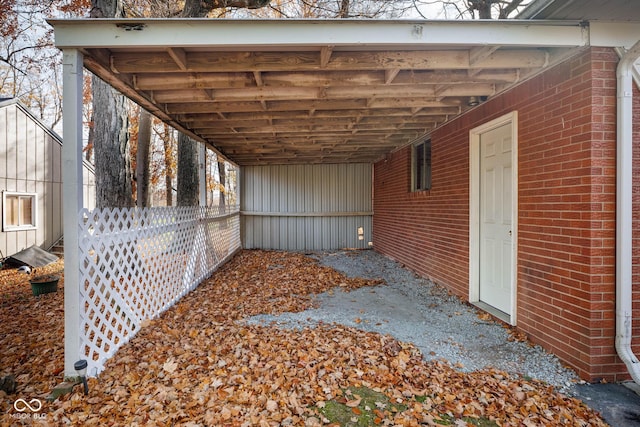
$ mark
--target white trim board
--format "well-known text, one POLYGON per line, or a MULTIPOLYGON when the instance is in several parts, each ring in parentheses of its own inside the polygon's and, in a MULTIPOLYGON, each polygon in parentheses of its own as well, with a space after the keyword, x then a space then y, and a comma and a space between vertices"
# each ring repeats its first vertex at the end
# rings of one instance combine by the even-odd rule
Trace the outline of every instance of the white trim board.
POLYGON ((470 130, 469 136, 470 168, 469 182, 470 188, 469 221, 469 303, 476 304, 480 302, 479 260, 480 250, 479 240, 480 228, 480 188, 479 184, 480 166, 480 137, 483 133, 507 124, 511 124, 513 146, 512 147, 512 168, 513 178, 512 209, 513 245, 512 272, 511 313, 506 313, 506 316, 501 316, 497 313, 491 312, 493 314, 512 325, 516 325, 517 281, 517 271, 518 209, 518 118, 517 111, 514 111, 470 130))

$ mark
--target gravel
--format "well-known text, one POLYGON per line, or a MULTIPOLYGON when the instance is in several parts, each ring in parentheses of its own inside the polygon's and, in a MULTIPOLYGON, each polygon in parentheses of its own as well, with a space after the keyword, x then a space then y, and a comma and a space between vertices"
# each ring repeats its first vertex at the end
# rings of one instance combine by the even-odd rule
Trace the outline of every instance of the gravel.
POLYGON ((478 317, 479 311, 454 296, 449 295, 445 289, 417 275, 399 264, 374 251, 356 251, 317 252, 310 254, 324 265, 331 267, 351 277, 375 278, 384 280, 386 285, 362 288, 346 293, 339 290, 316 295, 316 308, 297 313, 287 313, 276 316, 268 315, 255 316, 246 320, 250 323, 273 324, 283 328, 298 328, 315 325, 320 322, 333 323, 390 335, 399 340, 412 343, 420 349, 425 360, 445 360, 456 368, 467 372, 492 367, 514 375, 544 381, 565 394, 573 395, 576 385, 580 380, 575 372, 563 366, 559 359, 538 346, 533 346, 527 343, 509 340, 509 332, 500 323, 478 317))

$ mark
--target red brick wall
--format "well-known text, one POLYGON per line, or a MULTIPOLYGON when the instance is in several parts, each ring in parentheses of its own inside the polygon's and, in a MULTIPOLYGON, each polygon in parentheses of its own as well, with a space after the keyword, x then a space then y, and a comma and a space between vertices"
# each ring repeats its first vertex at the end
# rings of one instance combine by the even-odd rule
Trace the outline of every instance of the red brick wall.
MULTIPOLYGON (((627 377, 625 368, 617 356, 614 347, 615 325, 615 165, 616 53, 606 49, 590 49, 489 101, 432 133, 432 190, 419 193, 410 193, 411 155, 409 148, 398 151, 375 165, 373 238, 375 249, 393 258, 466 299, 469 293, 469 130, 512 111, 518 111, 519 197, 518 209, 517 326, 535 342, 553 352, 588 380, 619 380, 627 377)), ((640 283, 640 262, 636 262, 635 283, 640 283)), ((640 184, 636 189, 636 203, 640 203, 640 184)), ((636 307, 640 309, 640 290, 636 307)))
POLYGON ((634 84, 633 107, 633 115, 634 119, 633 126, 633 174, 634 178, 633 187, 633 232, 632 236, 633 254, 632 281, 633 285, 633 302, 632 300, 634 325, 632 341, 634 354, 640 357, 640 90, 634 84))

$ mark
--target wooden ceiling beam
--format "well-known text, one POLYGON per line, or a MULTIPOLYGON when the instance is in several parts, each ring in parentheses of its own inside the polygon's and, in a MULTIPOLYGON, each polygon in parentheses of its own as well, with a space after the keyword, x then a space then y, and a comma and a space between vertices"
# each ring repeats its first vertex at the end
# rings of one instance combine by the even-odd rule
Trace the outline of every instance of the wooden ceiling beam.
MULTIPOLYGON (((447 116, 432 116, 407 119, 398 116, 392 117, 370 117, 358 121, 358 117, 346 117, 342 120, 336 119, 321 119, 307 120, 303 123, 308 126, 333 126, 337 129, 346 126, 350 128, 362 129, 372 125, 382 127, 403 124, 413 124, 419 126, 423 126, 425 122, 444 121, 447 116)), ((189 128, 197 132, 207 130, 218 130, 221 132, 231 127, 238 128, 256 128, 258 132, 270 126, 276 126, 284 128, 288 126, 295 127, 300 126, 301 120, 278 120, 264 119, 251 122, 245 121, 205 121, 191 122, 189 128)))
POLYGON ((186 53, 184 49, 180 48, 168 47, 167 52, 179 68, 182 71, 186 71, 188 67, 187 64, 187 57, 186 53))
MULTIPOLYGON (((350 124, 329 124, 325 125, 321 124, 314 125, 312 127, 305 125, 294 126, 288 125, 266 125, 258 127, 233 127, 238 134, 246 135, 261 134, 268 135, 272 133, 279 133, 283 132, 292 133, 298 133, 311 135, 320 134, 324 132, 339 132, 344 131, 351 132, 354 130, 371 131, 392 130, 396 130, 400 124, 396 123, 382 123, 378 124, 362 124, 354 127, 350 124)), ((199 134, 207 134, 208 132, 217 133, 224 133, 229 127, 209 127, 201 129, 193 129, 199 134)), ((420 123, 405 123, 402 129, 421 129, 433 122, 422 122, 420 123)))
MULTIPOLYGON (((484 46, 480 47, 474 47, 470 49, 469 54, 469 63, 471 67, 478 63, 486 59, 497 50, 501 47, 499 46, 484 46)), ((472 77, 482 71, 482 68, 470 68, 468 71, 469 76, 472 77)))
MULTIPOLYGON (((316 100, 314 99, 329 100, 401 97, 407 96, 420 97, 435 97, 436 92, 433 86, 429 85, 373 86, 353 86, 321 88, 317 87, 261 87, 230 89, 215 89, 215 98, 216 102, 232 102, 255 101, 316 100)), ((167 90, 163 91, 155 91, 155 96, 158 102, 166 103, 190 101, 199 102, 210 100, 208 94, 200 90, 167 90)), ((494 86, 489 84, 472 84, 476 91, 482 88, 486 91, 494 92, 494 86)), ((458 85, 461 92, 465 90, 464 85, 458 85)))
MULTIPOLYGON (((283 141, 288 140, 297 143, 304 143, 310 139, 317 141, 323 141, 335 143, 337 139, 345 138, 353 138, 352 134, 350 130, 342 131, 334 130, 325 132, 312 134, 297 132, 278 132, 277 137, 267 138, 264 135, 255 133, 251 134, 240 133, 232 135, 227 132, 203 132, 200 134, 211 139, 215 139, 217 144, 239 144, 240 138, 244 138, 246 142, 260 143, 261 144, 277 141, 283 141)), ((393 137, 388 137, 389 133, 389 129, 381 129, 376 131, 368 129, 358 133, 358 138, 366 139, 368 142, 379 141, 391 144, 406 140, 406 135, 412 135, 417 132, 414 130, 406 129, 399 132, 394 128, 393 137)))
POLYGON ((264 83, 262 77, 262 73, 259 71, 253 71, 253 75, 256 83, 256 86, 260 87, 264 86, 264 83))
MULTIPOLYGON (((377 100, 369 107, 364 100, 328 100, 322 101, 318 100, 304 101, 274 101, 269 103, 269 112, 303 111, 307 112, 311 110, 321 111, 326 110, 364 110, 368 108, 379 109, 407 109, 419 107, 424 108, 439 108, 456 107, 466 104, 466 100, 453 98, 440 101, 429 98, 417 98, 413 97, 403 99, 399 98, 395 99, 391 98, 377 100)), ((237 102, 221 104, 210 102, 190 102, 188 103, 177 103, 167 104, 166 110, 170 115, 195 113, 199 114, 210 113, 221 113, 225 114, 240 113, 263 112, 261 105, 256 102, 237 102)))
POLYGON ((435 115, 454 115, 460 113, 460 107, 455 106, 453 107, 434 107, 414 112, 413 108, 378 109, 372 110, 321 110, 317 111, 311 116, 308 111, 280 111, 258 112, 239 112, 223 114, 218 112, 213 117, 211 113, 195 113, 179 116, 180 120, 186 123, 198 121, 219 121, 214 117, 219 117, 223 120, 243 121, 264 120, 270 119, 277 120, 285 119, 292 120, 307 120, 307 119, 355 117, 361 116, 364 119, 368 118, 387 117, 393 116, 400 117, 411 115, 418 119, 435 115))
POLYGON ((486 83, 452 85, 440 88, 428 85, 376 86, 365 86, 318 88, 303 88, 299 87, 285 88, 260 87, 233 89, 218 89, 214 91, 190 90, 154 91, 154 97, 158 103, 173 103, 189 101, 194 102, 202 102, 210 100, 214 100, 219 103, 230 102, 265 101, 316 100, 370 99, 374 102, 386 98, 411 97, 434 98, 438 96, 486 96, 494 94, 496 90, 495 85, 486 83), (215 92, 215 97, 210 96, 215 92))
POLYGON ((321 47, 320 56, 320 66, 321 68, 325 68, 328 64, 331 58, 333 51, 334 46, 323 46, 321 47))
POLYGON ((480 46, 478 47, 472 47, 469 51, 469 64, 472 66, 486 59, 501 47, 499 46, 480 46))
POLYGON ((257 86, 285 87, 299 86, 322 87, 364 85, 382 85, 386 84, 395 85, 450 84, 486 83, 513 83, 518 81, 518 69, 496 70, 484 70, 478 69, 478 73, 470 77, 468 70, 406 71, 398 70, 397 74, 392 78, 388 74, 390 70, 378 71, 340 71, 328 72, 320 71, 298 72, 290 72, 219 73, 197 73, 135 74, 136 89, 143 90, 167 90, 208 88, 215 89, 256 87, 256 73, 261 81, 257 86))
POLYGON ((399 67, 394 69, 386 69, 385 72, 385 84, 387 85, 391 84, 396 77, 400 71, 399 67))
MULTIPOLYGON (((512 49, 510 50, 498 50, 472 65, 469 61, 468 50, 381 51, 366 52, 360 51, 347 52, 343 51, 334 51, 324 68, 328 70, 382 70, 398 68, 403 69, 428 70, 482 68, 536 68, 545 66, 549 60, 544 50, 534 49, 512 49)), ((289 71, 294 68, 298 71, 314 71, 323 66, 317 52, 203 52, 186 52, 187 72, 209 72, 213 69, 219 72, 262 71, 289 71)), ((178 72, 182 70, 173 58, 167 52, 143 53, 118 52, 112 54, 112 66, 121 73, 155 73, 178 72)))

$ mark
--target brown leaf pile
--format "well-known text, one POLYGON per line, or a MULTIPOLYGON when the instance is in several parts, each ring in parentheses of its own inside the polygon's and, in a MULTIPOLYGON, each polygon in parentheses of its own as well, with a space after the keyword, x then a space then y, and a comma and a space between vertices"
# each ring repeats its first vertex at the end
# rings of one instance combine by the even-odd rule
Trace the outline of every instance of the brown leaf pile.
MULTIPOLYGON (((64 331, 63 280, 59 282, 57 292, 33 297, 29 281, 33 276, 20 273, 15 269, 2 269, 0 273, 0 377, 13 374, 19 386, 15 397, 22 395, 32 398, 44 398, 61 379, 60 375, 64 368, 64 331)), ((56 274, 63 275, 63 261, 61 260, 45 267, 37 269, 37 275, 56 274)), ((0 391, 0 413, 5 414, 10 410, 13 399, 0 391)))
MULTIPOLYGON (((99 378, 90 380, 88 397, 78 391, 45 405, 46 418, 35 423, 58 425, 250 426, 329 425, 317 409, 330 400, 340 398, 348 387, 369 387, 408 407, 400 413, 381 406, 375 409, 379 425, 431 425, 443 415, 456 418, 456 425, 464 425, 463 417, 484 417, 504 426, 552 425, 599 426, 605 425, 599 417, 579 401, 556 393, 543 384, 511 378, 505 373, 492 370, 463 374, 442 363, 424 363, 416 347, 379 334, 336 325, 326 325, 298 330, 286 330, 271 326, 247 325, 237 321, 252 314, 301 310, 311 305, 310 294, 338 286, 346 290, 374 283, 359 279, 349 279, 301 255, 277 252, 243 251, 211 278, 158 319, 147 323, 141 331, 110 360, 99 378)), ((40 383, 20 384, 15 397, 35 398, 40 391, 61 379, 53 372, 59 365, 49 363, 38 376, 40 383)), ((17 360, 5 351, 3 338, 0 354, 3 371, 18 369, 17 360)), ((59 348, 52 355, 62 364, 62 334, 58 328, 47 339, 50 346, 57 340, 59 348)), ((7 330, 4 322, 7 311, 4 305, 1 312, 3 337, 7 330)), ((1 423, 16 422, 9 412, 0 418, 1 423)), ((16 316, 22 316, 20 309, 11 312, 16 316)), ((10 327, 22 330, 19 323, 10 327)), ((30 340, 41 338, 29 335, 30 340)), ((32 297, 22 305, 29 305, 32 297)))

